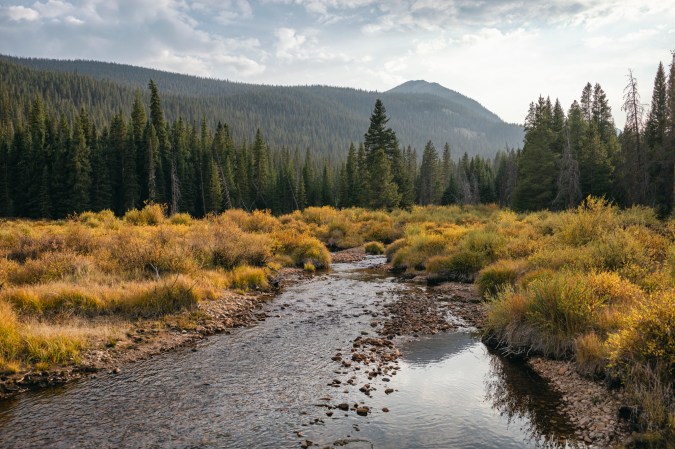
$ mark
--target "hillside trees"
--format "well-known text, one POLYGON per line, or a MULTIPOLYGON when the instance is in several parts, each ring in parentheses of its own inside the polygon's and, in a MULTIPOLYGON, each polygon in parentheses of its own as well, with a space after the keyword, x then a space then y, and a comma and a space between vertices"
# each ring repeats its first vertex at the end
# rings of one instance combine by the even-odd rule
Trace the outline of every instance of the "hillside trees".
POLYGON ((645 120, 635 78, 630 74, 623 105, 629 119, 618 137, 607 98, 599 84, 587 84, 565 114, 560 102, 541 97, 531 105, 525 122, 526 134, 524 149, 505 149, 490 159, 465 153, 454 161, 449 143, 444 144, 441 156, 430 139, 419 156, 414 147, 401 148, 381 100, 376 100, 363 141, 344 148, 344 157, 325 157, 310 146, 274 148, 265 138, 269 127, 259 126, 252 141, 235 140, 235 130, 221 121, 211 128, 207 116, 198 121, 166 120, 157 83, 150 81, 146 95, 136 90, 130 109, 116 111, 107 122, 100 119, 100 112, 71 104, 58 113, 42 97, 13 97, 0 81, 0 216, 59 218, 86 210, 110 209, 119 215, 150 202, 165 204, 169 212, 187 212, 198 217, 232 208, 267 209, 280 214, 310 206, 365 207, 391 209, 419 204, 460 204, 497 203, 520 210, 575 208, 587 195, 602 196, 621 205, 648 204, 664 215, 673 210, 675 139, 675 69, 672 63, 667 74, 663 63, 657 68, 651 104, 645 120))

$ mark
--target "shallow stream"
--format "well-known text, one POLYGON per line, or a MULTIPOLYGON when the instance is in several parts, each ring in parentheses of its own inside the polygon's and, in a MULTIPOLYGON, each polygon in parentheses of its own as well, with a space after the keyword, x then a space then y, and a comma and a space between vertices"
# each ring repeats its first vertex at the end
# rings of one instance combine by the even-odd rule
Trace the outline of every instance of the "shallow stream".
POLYGON ((195 345, 167 353, 125 367, 119 375, 101 375, 59 388, 26 394, 0 404, 0 448, 68 447, 249 448, 297 448, 308 439, 322 447, 371 448, 483 448, 574 447, 574 433, 558 410, 560 398, 522 362, 508 360, 488 350, 468 329, 400 343, 399 371, 387 383, 377 380, 370 382, 376 389, 369 398, 357 389, 368 380, 360 379, 352 386, 343 382, 354 374, 330 359, 337 351, 348 352, 354 338, 365 332, 374 335, 371 323, 381 319, 382 305, 395 300, 399 293, 423 288, 375 272, 371 268, 384 260, 373 257, 361 262, 335 265, 332 271, 287 288, 264 308, 268 318, 252 328, 236 329, 232 334, 211 336, 195 345), (373 410, 367 417, 325 406, 343 403, 363 403, 373 410), (334 378, 343 381, 339 387, 329 386, 334 378), (396 390, 385 395, 385 387, 396 390))

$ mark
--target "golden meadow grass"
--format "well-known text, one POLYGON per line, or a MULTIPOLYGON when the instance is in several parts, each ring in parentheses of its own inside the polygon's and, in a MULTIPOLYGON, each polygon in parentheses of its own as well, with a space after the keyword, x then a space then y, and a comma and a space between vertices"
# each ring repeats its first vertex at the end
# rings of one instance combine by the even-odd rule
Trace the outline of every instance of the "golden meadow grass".
POLYGON ((241 291, 269 289, 269 277, 283 266, 299 267, 309 272, 330 267, 331 260, 328 248, 347 248, 361 245, 368 241, 383 251, 383 242, 388 243, 401 236, 401 228, 389 214, 358 209, 339 211, 328 207, 310 208, 277 218, 264 211, 247 212, 237 209, 197 220, 184 213, 167 217, 163 206, 151 204, 140 210, 131 210, 119 219, 111 211, 87 212, 63 221, 4 221, 0 227, 0 372, 77 362, 81 349, 112 339, 110 326, 99 325, 107 320, 123 322, 140 318, 162 318, 183 311, 194 311, 200 301, 217 299, 226 288, 241 291))
POLYGON ((675 220, 659 221, 652 210, 641 206, 622 211, 600 199, 589 198, 578 209, 561 212, 541 212, 521 215, 488 207, 464 208, 414 209, 404 221, 404 237, 386 247, 386 253, 394 268, 412 273, 425 272, 431 281, 456 280, 475 280, 478 289, 488 302, 488 317, 485 333, 495 342, 514 352, 539 353, 555 358, 575 359, 584 374, 617 377, 624 382, 638 408, 648 411, 640 415, 645 428, 665 429, 667 435, 675 435, 675 402, 673 395, 675 366, 675 220))
POLYGON ((344 210, 312 207, 276 218, 267 212, 234 210, 197 220, 183 213, 167 218, 161 206, 151 205, 117 219, 111 212, 85 213, 62 222, 5 221, 0 228, 0 370, 12 371, 37 363, 66 363, 77 359, 80 350, 91 345, 99 331, 82 324, 102 316, 127 320, 139 317, 157 317, 194 308, 198 302, 218 298, 224 289, 248 290, 268 288, 269 277, 283 265, 312 271, 330 266, 329 250, 366 245, 369 253, 385 253, 395 271, 427 275, 430 281, 474 281, 488 303, 487 334, 513 351, 538 352, 555 358, 575 358, 581 371, 590 375, 609 375, 621 378, 639 406, 648 411, 645 426, 671 426, 675 420, 674 401, 662 392, 672 389, 675 370, 673 331, 675 327, 675 220, 659 221, 652 210, 641 206, 623 211, 601 200, 590 198, 576 210, 519 214, 492 206, 416 207, 387 213, 356 208, 344 210), (64 327, 65 318, 78 321, 78 326, 64 327))
POLYGON ((77 362, 81 350, 106 340, 111 332, 110 327, 99 324, 107 319, 128 320, 160 317, 185 310, 193 310, 199 301, 217 299, 227 287, 238 290, 267 289, 272 269, 283 265, 304 266, 307 262, 323 268, 330 266, 330 256, 323 244, 313 236, 285 230, 278 219, 265 212, 246 213, 238 210, 196 221, 184 213, 166 218, 163 207, 150 205, 141 210, 133 210, 118 219, 109 211, 95 213, 87 212, 66 221, 53 222, 4 221, 0 227, 0 371, 13 372, 33 366, 42 367, 77 362))

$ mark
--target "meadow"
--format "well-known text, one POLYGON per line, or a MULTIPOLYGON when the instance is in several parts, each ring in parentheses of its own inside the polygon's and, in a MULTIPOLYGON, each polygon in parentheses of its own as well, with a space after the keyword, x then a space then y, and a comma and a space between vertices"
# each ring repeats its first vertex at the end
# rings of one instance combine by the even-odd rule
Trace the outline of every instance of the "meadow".
POLYGON ((448 281, 474 282, 487 307, 485 341, 511 353, 574 360, 581 374, 625 385, 642 429, 657 439, 675 436, 675 401, 673 397, 675 362, 675 219, 658 220, 653 210, 641 206, 622 210, 600 199, 589 198, 575 210, 519 214, 493 206, 431 206, 385 212, 355 208, 340 210, 318 206, 276 217, 267 212, 232 210, 197 220, 184 213, 167 217, 161 205, 150 205, 117 218, 112 212, 87 212, 59 221, 2 221, 0 228, 0 372, 10 373, 78 363, 83 350, 112 344, 136 320, 152 319, 160 322, 178 313, 195 310, 200 302, 220 300, 225 290, 245 291, 269 289, 272 280, 283 267, 296 267, 312 272, 331 267, 330 251, 363 246, 368 254, 385 253, 393 271, 403 276, 425 276, 430 284, 448 281))
POLYGON ((487 323, 483 331, 485 340, 511 354, 541 355, 556 359, 575 360, 579 373, 625 386, 636 418, 647 440, 675 441, 675 245, 675 219, 659 220, 652 209, 640 207, 621 210, 601 199, 588 198, 580 207, 570 211, 521 214, 488 206, 415 209, 399 215, 405 222, 404 237, 387 246, 386 252, 394 270, 409 275, 425 274, 430 282, 458 281, 475 283, 487 306, 487 323))

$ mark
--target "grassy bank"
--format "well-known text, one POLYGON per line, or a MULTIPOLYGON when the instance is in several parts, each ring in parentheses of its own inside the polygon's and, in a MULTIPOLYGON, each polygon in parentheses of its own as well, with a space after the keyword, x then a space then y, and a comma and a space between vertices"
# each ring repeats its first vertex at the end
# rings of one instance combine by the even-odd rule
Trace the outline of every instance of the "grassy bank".
POLYGON ((553 358, 575 360, 581 373, 624 383, 640 426, 653 441, 675 440, 675 401, 673 395, 675 360, 675 220, 658 220, 648 208, 621 210, 601 200, 589 199, 577 210, 519 215, 493 206, 416 207, 409 211, 384 212, 355 209, 309 208, 276 218, 268 213, 236 210, 198 220, 183 214, 166 217, 161 207, 152 205, 117 219, 111 212, 85 213, 68 220, 55 222, 4 221, 0 229, 0 371, 9 372, 77 362, 82 350, 113 342, 126 322, 147 318, 160 321, 178 312, 194 310, 200 302, 218 300, 225 290, 267 289, 279 268, 292 265, 311 272, 330 266, 329 249, 345 249, 363 245, 369 254, 385 253, 394 270, 407 276, 426 275, 430 282, 459 281, 474 282, 488 303, 486 338, 513 353, 538 353, 553 358))
POLYGON ((3 221, 0 230, 0 372, 17 372, 31 368, 46 369, 51 366, 78 363, 82 349, 113 343, 130 321, 146 318, 157 319, 182 311, 194 310, 199 302, 219 299, 225 289, 244 290, 268 288, 270 279, 279 268, 286 266, 324 268, 330 266, 330 256, 324 244, 310 233, 302 232, 310 227, 301 216, 288 218, 287 224, 267 213, 234 211, 200 220, 181 214, 167 218, 160 206, 152 205, 117 218, 111 212, 85 213, 64 221, 3 221))
POLYGON ((378 250, 402 235, 401 225, 386 213, 355 209, 340 211, 328 207, 307 209, 278 217, 267 212, 234 210, 197 220, 186 214, 168 216, 160 205, 149 205, 141 210, 133 210, 120 218, 108 211, 96 213, 87 212, 63 221, 2 221, 0 228, 0 373, 11 373, 78 363, 83 350, 116 343, 135 320, 149 319, 155 322, 175 322, 175 314, 195 310, 200 302, 220 300, 226 290, 244 291, 269 289, 278 270, 284 267, 299 267, 309 272, 329 268, 331 261, 328 249, 347 249, 368 243, 378 250))
POLYGON ((448 280, 473 281, 488 302, 487 339, 513 353, 539 353, 553 358, 574 359, 582 374, 621 380, 630 395, 635 414, 648 439, 664 442, 675 438, 675 402, 673 395, 675 370, 675 220, 661 221, 647 208, 619 209, 601 200, 589 199, 576 210, 555 213, 542 212, 525 215, 489 208, 446 208, 415 210, 405 218, 404 237, 388 246, 387 255, 395 269, 413 275, 423 271, 432 283, 448 280))

